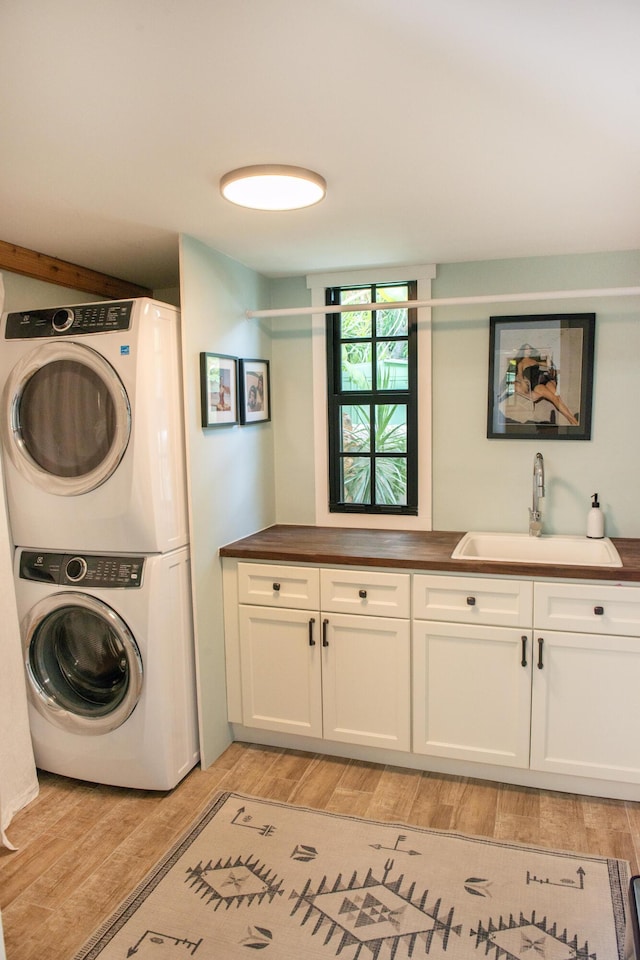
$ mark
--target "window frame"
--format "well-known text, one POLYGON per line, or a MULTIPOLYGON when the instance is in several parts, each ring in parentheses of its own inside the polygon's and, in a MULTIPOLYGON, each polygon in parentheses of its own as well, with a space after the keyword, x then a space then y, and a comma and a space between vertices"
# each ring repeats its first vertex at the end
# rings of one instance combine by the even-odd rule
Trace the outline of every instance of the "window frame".
POLYGON ((373 268, 310 274, 305 278, 314 311, 311 323, 313 378, 312 382, 313 404, 313 438, 315 498, 315 522, 317 526, 388 530, 420 530, 427 531, 432 529, 432 450, 431 309, 429 305, 417 307, 417 329, 419 364, 418 391, 418 442, 419 448, 418 515, 342 513, 329 511, 326 340, 326 288, 359 284, 405 282, 408 278, 417 281, 418 303, 431 299, 431 284, 436 275, 436 267, 432 263, 386 268, 373 268))
MULTIPOLYGON (((417 282, 413 280, 393 281, 351 285, 347 284, 326 288, 327 410, 329 493, 329 512, 367 515, 417 516, 419 463, 418 448, 418 365, 417 308, 407 308, 407 333, 399 336, 379 336, 377 330, 377 311, 372 311, 370 337, 363 338, 363 342, 371 344, 372 385, 368 390, 344 390, 342 386, 342 346, 351 341, 342 335, 342 312, 331 312, 331 306, 342 305, 342 291, 371 290, 370 302, 377 302, 377 290, 398 286, 407 288, 407 296, 402 300, 417 300, 417 282), (406 452, 402 454, 377 451, 372 443, 368 452, 362 455, 370 460, 371 476, 371 502, 350 502, 340 499, 343 488, 342 465, 346 456, 342 448, 341 409, 347 405, 369 407, 371 431, 375 435, 374 408, 386 404, 406 407, 406 452), (381 341, 388 342, 393 339, 407 343, 408 389, 381 389, 377 381, 376 345, 381 341), (406 504, 376 503, 376 464, 379 459, 389 457, 406 460, 406 504)), ((353 304, 353 312, 358 313, 358 304, 353 304)), ((393 309, 393 300, 388 307, 393 309)))

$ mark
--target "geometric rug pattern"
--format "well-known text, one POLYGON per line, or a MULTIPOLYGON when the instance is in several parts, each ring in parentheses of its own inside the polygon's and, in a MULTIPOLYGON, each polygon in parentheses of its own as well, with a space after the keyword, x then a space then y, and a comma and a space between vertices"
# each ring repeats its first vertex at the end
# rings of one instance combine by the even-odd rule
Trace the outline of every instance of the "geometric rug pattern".
POLYGON ((266 960, 401 960, 405 958, 446 958, 457 960, 621 960, 624 955, 625 912, 629 870, 625 861, 539 848, 399 824, 365 820, 232 793, 221 793, 200 813, 190 828, 77 954, 75 960, 246 960, 259 952, 266 960))

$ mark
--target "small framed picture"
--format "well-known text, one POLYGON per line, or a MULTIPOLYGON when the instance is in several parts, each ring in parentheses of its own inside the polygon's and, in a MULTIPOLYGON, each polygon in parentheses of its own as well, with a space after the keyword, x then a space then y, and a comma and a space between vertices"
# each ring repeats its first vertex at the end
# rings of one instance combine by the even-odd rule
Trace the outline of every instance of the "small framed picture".
POLYGON ((202 427, 208 427, 234 424, 238 423, 237 384, 237 358, 224 355, 209 353, 200 353, 200 374, 202 427))
POLYGON ((591 432, 595 321, 595 314, 554 314, 490 318, 489 397, 487 437, 495 439, 527 439, 590 440, 591 432))
POLYGON ((270 395, 270 383, 269 360, 240 359, 240 420, 242 424, 248 424, 267 421, 271 420, 270 395))

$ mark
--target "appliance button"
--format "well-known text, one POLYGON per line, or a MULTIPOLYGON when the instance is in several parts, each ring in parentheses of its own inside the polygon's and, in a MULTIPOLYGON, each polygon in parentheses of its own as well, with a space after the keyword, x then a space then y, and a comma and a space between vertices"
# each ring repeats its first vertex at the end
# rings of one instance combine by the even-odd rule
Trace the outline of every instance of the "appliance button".
POLYGON ((75 317, 74 311, 68 308, 62 308, 55 312, 52 318, 52 325, 55 331, 59 332, 63 332, 69 329, 73 325, 75 317))
POLYGON ((68 561, 65 567, 65 574, 68 580, 75 583, 81 581, 85 576, 87 572, 87 564, 84 558, 80 557, 74 557, 68 561))

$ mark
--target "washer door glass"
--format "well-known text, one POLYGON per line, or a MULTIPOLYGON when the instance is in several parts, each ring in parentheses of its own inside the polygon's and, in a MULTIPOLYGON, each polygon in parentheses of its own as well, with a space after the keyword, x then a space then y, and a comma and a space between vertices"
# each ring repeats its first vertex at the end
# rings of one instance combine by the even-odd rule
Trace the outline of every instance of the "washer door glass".
POLYGON ((139 650, 126 624, 115 611, 92 596, 66 591, 45 599, 33 607, 24 625, 25 662, 31 702, 46 719, 64 729, 83 734, 102 734, 118 728, 129 717, 136 705, 142 689, 142 662, 139 650))
POLYGON ((27 356, 15 367, 7 384, 5 397, 4 440, 14 465, 27 479, 48 492, 61 495, 78 495, 92 490, 108 479, 118 465, 128 445, 131 426, 130 406, 123 384, 109 363, 93 349, 74 343, 56 342, 42 346, 27 356))

